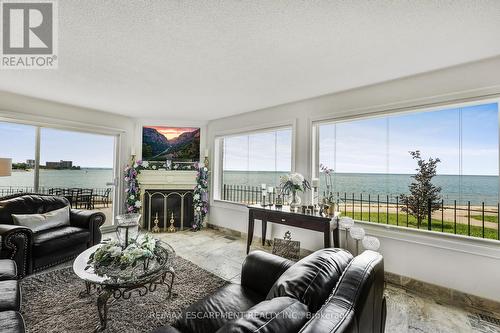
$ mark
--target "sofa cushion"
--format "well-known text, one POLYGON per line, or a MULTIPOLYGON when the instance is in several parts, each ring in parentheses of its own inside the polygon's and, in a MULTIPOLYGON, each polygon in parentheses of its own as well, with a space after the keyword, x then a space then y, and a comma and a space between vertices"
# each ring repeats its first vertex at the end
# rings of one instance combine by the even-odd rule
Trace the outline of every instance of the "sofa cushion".
POLYGON ((15 225, 23 226, 29 228, 35 233, 54 228, 65 226, 69 226, 70 222, 70 210, 68 206, 62 208, 41 214, 12 214, 12 218, 15 225))
POLYGON ((14 280, 8 280, 6 281, 0 281, 0 311, 9 311, 7 310, 19 311, 20 309, 21 298, 20 289, 18 281, 14 280))
POLYGON ((183 333, 196 332, 210 333, 215 332, 226 323, 235 319, 238 314, 247 310, 261 301, 263 301, 263 297, 250 290, 245 288, 238 284, 229 284, 217 290, 214 294, 210 295, 188 307, 182 314, 182 316, 175 322, 173 326, 183 333))
POLYGON ((28 194, 18 194, 7 198, 3 198, 0 203, 0 224, 13 224, 12 214, 41 214, 65 207, 69 206, 69 202, 66 198, 62 197, 48 195, 28 194))
POLYGON ((0 281, 9 280, 16 280, 17 278, 17 266, 15 262, 15 261, 8 259, 1 259, 0 262, 0 281))
POLYGON ((300 333, 333 332, 384 332, 386 308, 385 301, 383 294, 384 286, 384 278, 383 257, 377 252, 367 250, 353 259, 345 270, 331 297, 304 327, 300 333))
POLYGON ((345 269, 353 257, 349 252, 339 249, 328 248, 317 251, 301 260, 285 271, 275 283, 267 295, 266 299, 271 299, 275 297, 279 297, 286 296, 294 298, 307 305, 311 312, 315 312, 321 307, 333 290, 345 269))
POLYGON ((23 318, 19 312, 15 311, 4 311, 0 313, 0 332, 5 333, 21 333, 25 332, 25 326, 23 318))
POLYGON ((68 247, 74 247, 78 244, 84 244, 89 241, 90 233, 88 230, 76 227, 61 227, 40 232, 34 235, 33 244, 33 257, 39 257, 44 256, 52 252, 61 250, 68 247))
POLYGON ((255 332, 264 333, 272 333, 276 332, 285 333, 297 333, 308 320, 309 314, 307 306, 295 299, 288 297, 277 297, 270 300, 264 301, 254 306, 244 313, 242 317, 228 323, 219 329, 216 333, 251 333, 255 332))

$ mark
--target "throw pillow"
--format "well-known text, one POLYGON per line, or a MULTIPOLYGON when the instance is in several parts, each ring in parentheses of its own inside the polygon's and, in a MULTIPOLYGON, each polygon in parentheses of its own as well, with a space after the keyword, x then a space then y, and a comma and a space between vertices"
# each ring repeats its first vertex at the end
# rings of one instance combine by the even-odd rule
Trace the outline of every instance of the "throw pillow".
POLYGON ((29 228, 35 233, 46 230, 67 225, 70 225, 70 210, 68 206, 62 208, 42 214, 11 214, 15 225, 23 226, 29 228))

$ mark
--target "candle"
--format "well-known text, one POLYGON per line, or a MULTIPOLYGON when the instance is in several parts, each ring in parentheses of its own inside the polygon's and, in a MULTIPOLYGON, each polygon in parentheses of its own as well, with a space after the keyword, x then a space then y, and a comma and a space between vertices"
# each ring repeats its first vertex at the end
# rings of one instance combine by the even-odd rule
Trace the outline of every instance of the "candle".
POLYGON ((205 155, 203 156, 208 157, 209 155, 209 150, 207 147, 205 150, 205 155))
POLYGON ((132 146, 131 151, 131 155, 134 155, 135 157, 136 153, 135 146, 132 146))
POLYGON ((319 178, 313 178, 312 181, 312 187, 315 188, 319 188, 319 178))
POLYGON ((268 187, 268 193, 272 194, 273 192, 273 187, 269 186, 271 187, 268 187))
POLYGON ((266 184, 264 183, 262 185, 261 183, 261 188, 264 192, 266 189, 266 184))

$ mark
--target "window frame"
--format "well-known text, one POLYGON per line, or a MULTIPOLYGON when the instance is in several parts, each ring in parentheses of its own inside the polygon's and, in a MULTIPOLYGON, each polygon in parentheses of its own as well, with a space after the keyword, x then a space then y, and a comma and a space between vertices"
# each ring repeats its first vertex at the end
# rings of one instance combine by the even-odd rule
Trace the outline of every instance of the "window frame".
MULTIPOLYGON (((430 112, 448 109, 466 107, 482 104, 496 103, 499 109, 498 116, 498 124, 500 129, 500 97, 496 98, 480 98, 474 99, 464 102, 458 102, 438 103, 423 107, 416 106, 414 107, 407 107, 402 110, 389 110, 353 115, 347 115, 331 116, 323 118, 319 118, 311 121, 311 131, 312 135, 311 140, 312 144, 311 147, 312 155, 311 157, 312 177, 315 178, 319 176, 319 126, 324 125, 368 119, 381 118, 425 112, 430 112)), ((500 177, 500 149, 498 158, 499 164, 499 179, 500 177)), ((500 131, 498 141, 500 146, 500 131)), ((500 184, 499 186, 499 194, 500 192, 500 184)))
POLYGON ((291 172, 295 172, 296 166, 296 152, 297 148, 296 143, 296 137, 297 119, 296 119, 286 121, 246 127, 222 131, 216 132, 214 136, 214 148, 213 146, 214 155, 213 178, 212 185, 211 205, 218 207, 225 207, 229 208, 240 207, 245 207, 247 206, 241 203, 221 199, 221 193, 223 185, 223 157, 223 143, 225 138, 234 137, 262 133, 271 132, 282 129, 291 129, 292 134, 291 143, 291 172))
MULTIPOLYGON (((124 185, 121 178, 121 173, 122 165, 121 161, 124 153, 122 148, 125 141, 126 130, 123 129, 96 125, 75 121, 58 119, 44 116, 25 114, 21 114, 7 110, 0 109, 0 122, 10 123, 24 125, 33 126, 35 130, 35 144, 33 148, 35 153, 34 188, 37 190, 39 186, 39 173, 41 129, 46 128, 90 134, 104 135, 114 137, 114 151, 113 168, 114 172, 113 176, 115 184, 113 194, 113 202, 122 202, 123 198, 124 185)), ((113 206, 113 215, 116 216, 123 210, 122 205, 117 204, 113 206)), ((114 220, 112 227, 103 227, 110 230, 114 229, 114 220)))
MULTIPOLYGON (((327 124, 333 124, 368 119, 380 118, 411 114, 437 111, 446 109, 470 107, 475 105, 496 103, 498 108, 498 117, 497 121, 499 129, 498 138, 499 149, 497 158, 499 167, 498 176, 500 180, 500 97, 476 97, 458 101, 449 101, 434 103, 422 106, 407 106, 399 108, 377 110, 373 107, 372 112, 358 112, 358 114, 349 114, 354 111, 347 112, 336 116, 332 115, 325 117, 320 117, 310 120, 310 126, 311 134, 310 138, 311 142, 311 155, 310 165, 312 178, 319 178, 319 157, 320 159, 319 126, 327 124)), ((446 236, 463 238, 469 240, 488 241, 498 242, 498 240, 493 240, 468 236, 430 231, 432 233, 437 233, 441 236, 446 236)), ((383 228, 397 229, 404 228, 404 231, 429 232, 425 230, 408 228, 382 224, 383 228)), ((382 227, 375 223, 359 220, 355 221, 376 227, 382 227)), ((498 187, 498 202, 500 202, 500 181, 498 187)))

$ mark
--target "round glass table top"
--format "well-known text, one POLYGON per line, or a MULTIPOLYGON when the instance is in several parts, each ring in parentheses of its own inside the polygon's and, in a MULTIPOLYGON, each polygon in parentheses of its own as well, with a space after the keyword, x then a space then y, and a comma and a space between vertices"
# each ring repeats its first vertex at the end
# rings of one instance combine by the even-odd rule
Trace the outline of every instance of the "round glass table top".
POLYGON ((96 271, 93 264, 88 264, 90 256, 103 244, 96 245, 81 253, 75 260, 73 264, 73 270, 78 277, 87 282, 94 284, 122 286, 133 285, 156 278, 160 276, 170 269, 173 265, 173 261, 175 257, 175 251, 170 245, 162 241, 158 241, 154 253, 154 257, 150 259, 146 266, 142 259, 136 266, 123 269, 116 267, 101 267, 96 271))

